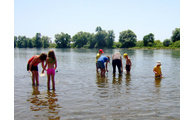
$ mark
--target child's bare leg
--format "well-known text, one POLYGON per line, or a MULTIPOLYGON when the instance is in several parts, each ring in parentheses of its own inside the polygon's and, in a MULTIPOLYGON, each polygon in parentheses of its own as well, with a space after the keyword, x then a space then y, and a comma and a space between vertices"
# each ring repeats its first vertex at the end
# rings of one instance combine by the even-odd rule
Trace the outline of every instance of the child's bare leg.
POLYGON ((103 69, 100 68, 101 73, 101 77, 102 75, 103 69))
POLYGON ((36 85, 39 85, 39 76, 38 71, 35 71, 36 79, 36 85))
POLYGON ((98 68, 96 64, 96 71, 98 74, 98 68))
POLYGON ((35 85, 35 71, 31 71, 32 73, 32 85, 35 85))
POLYGON ((47 87, 49 91, 50 89, 50 74, 47 74, 47 87))
POLYGON ((127 71, 127 74, 130 74, 130 71, 127 71))
POLYGON ((53 74, 51 75, 52 79, 52 89, 55 90, 55 85, 54 76, 56 75, 53 74))
POLYGON ((102 69, 102 71, 101 76, 105 76, 105 69, 102 69))

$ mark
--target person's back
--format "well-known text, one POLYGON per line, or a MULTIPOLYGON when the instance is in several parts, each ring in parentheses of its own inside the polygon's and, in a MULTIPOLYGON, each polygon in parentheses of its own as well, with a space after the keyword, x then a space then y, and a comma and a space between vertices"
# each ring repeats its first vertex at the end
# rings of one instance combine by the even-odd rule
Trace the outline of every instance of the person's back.
POLYGON ((127 57, 126 60, 126 65, 131 65, 130 58, 127 57))
POLYGON ((97 53, 96 58, 96 62, 97 64, 97 60, 100 58, 101 54, 97 53))
POLYGON ((112 60, 120 59, 119 60, 121 59, 121 55, 119 54, 115 54, 112 56, 112 60))
POLYGON ((54 68, 54 66, 56 62, 56 61, 51 58, 47 58, 48 66, 48 68, 54 68))
POLYGON ((107 61, 108 59, 108 57, 104 56, 102 56, 96 61, 100 62, 104 62, 103 63, 107 61))

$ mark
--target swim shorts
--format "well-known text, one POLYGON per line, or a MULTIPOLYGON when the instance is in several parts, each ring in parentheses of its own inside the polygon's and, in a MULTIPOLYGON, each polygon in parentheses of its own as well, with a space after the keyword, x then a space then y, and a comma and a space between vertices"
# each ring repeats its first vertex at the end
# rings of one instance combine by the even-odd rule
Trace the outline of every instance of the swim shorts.
POLYGON ((130 65, 126 65, 126 70, 129 71, 130 71, 130 65))
POLYGON ((104 69, 105 67, 104 62, 98 61, 97 62, 97 68, 99 68, 104 69))
POLYGON ((53 69, 49 68, 48 70, 47 68, 47 74, 54 74, 55 76, 55 69, 53 69))
MULTIPOLYGON (((32 64, 31 69, 31 71, 38 71, 38 66, 33 66, 32 64)), ((29 71, 29 64, 27 64, 27 71, 29 71)))
POLYGON ((155 76, 155 78, 159 78, 163 75, 158 75, 160 76, 155 76))

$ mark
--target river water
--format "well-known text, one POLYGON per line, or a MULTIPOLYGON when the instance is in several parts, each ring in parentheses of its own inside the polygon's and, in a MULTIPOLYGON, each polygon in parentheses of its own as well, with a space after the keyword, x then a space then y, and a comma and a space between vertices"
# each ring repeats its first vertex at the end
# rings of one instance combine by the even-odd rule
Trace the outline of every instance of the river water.
MULTIPOLYGON (((49 49, 21 49, 15 48, 14 51, 14 116, 15 120, 73 120, 84 120, 89 119, 106 120, 104 119, 111 120, 116 119, 139 120, 143 119, 148 120, 176 120, 180 119, 180 50, 140 50, 118 49, 104 49, 104 55, 112 56, 116 52, 123 54, 127 52, 132 62, 131 74, 126 76, 125 72, 122 76, 118 76, 118 69, 116 76, 112 76, 112 61, 108 66, 109 71, 105 77, 100 77, 96 72, 95 59, 98 49, 54 49, 58 63, 57 72, 55 76, 55 84, 56 90, 47 90, 47 77, 45 76, 39 78, 40 86, 32 86, 30 74, 26 71, 26 67, 28 59, 43 52, 48 53, 49 49), (164 78, 160 79, 155 79, 153 69, 159 59, 162 63, 162 66, 161 66, 164 78)), ((40 63, 39 66, 39 73, 42 69, 40 63)), ((123 65, 126 64, 125 59, 123 59, 123 65)))

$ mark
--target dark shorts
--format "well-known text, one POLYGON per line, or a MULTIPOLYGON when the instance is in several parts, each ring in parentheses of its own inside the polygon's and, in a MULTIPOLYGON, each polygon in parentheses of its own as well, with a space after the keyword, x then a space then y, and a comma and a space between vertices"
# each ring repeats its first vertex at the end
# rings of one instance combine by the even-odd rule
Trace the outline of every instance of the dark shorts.
POLYGON ((163 75, 158 75, 160 76, 155 76, 155 78, 159 78, 163 75))
POLYGON ((129 71, 130 71, 130 65, 126 65, 126 70, 129 71))
POLYGON ((97 63, 96 64, 96 68, 99 69, 97 63))
MULTIPOLYGON (((38 66, 33 66, 32 64, 31 71, 38 71, 38 66)), ((29 71, 29 64, 27 64, 27 71, 29 71)))
POLYGON ((104 69, 105 67, 104 62, 97 61, 97 68, 99 68, 104 69))

